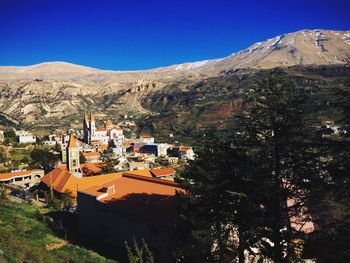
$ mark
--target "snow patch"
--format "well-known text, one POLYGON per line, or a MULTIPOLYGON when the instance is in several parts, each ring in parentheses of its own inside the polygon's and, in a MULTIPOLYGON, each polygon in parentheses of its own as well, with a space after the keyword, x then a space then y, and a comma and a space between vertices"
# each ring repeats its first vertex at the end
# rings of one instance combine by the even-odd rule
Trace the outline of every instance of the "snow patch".
POLYGON ((314 34, 315 38, 314 44, 315 42, 316 47, 321 47, 323 46, 323 42, 327 40, 326 36, 321 32, 320 31, 316 31, 314 34))
POLYGON ((344 33, 342 38, 344 39, 344 42, 350 45, 350 32, 346 32, 348 33, 344 33))
POLYGON ((281 45, 283 41, 281 40, 284 38, 285 34, 284 35, 280 35, 270 40, 270 41, 273 40, 275 41, 267 48, 272 48, 277 47, 281 45))
POLYGON ((253 53, 252 52, 257 50, 263 48, 262 46, 261 48, 262 42, 257 42, 253 47, 249 49, 249 53, 253 53))
POLYGON ((225 58, 222 58, 218 59, 213 59, 201 61, 195 62, 186 63, 177 65, 175 69, 177 71, 188 70, 198 68, 209 65, 213 65, 224 59, 225 58))
POLYGON ((181 71, 183 69, 183 65, 182 64, 178 65, 175 69, 177 71, 181 71))
POLYGON ((191 69, 201 67, 205 65, 209 62, 209 60, 206 60, 197 62, 190 63, 188 64, 187 69, 191 69))

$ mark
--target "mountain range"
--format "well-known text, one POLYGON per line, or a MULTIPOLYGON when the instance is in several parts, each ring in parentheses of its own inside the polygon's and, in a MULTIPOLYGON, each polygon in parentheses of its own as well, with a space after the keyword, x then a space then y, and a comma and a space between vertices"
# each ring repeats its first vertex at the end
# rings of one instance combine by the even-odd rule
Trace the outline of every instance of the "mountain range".
MULTIPOLYGON (((183 101, 187 101, 187 105, 199 103, 206 97, 206 92, 210 93, 210 89, 215 88, 214 95, 221 94, 227 88, 227 84, 222 84, 247 75, 253 75, 260 71, 266 71, 276 68, 288 69, 299 68, 315 68, 326 65, 334 66, 346 69, 350 63, 350 31, 318 30, 302 30, 297 32, 280 35, 264 41, 255 43, 246 49, 232 54, 224 58, 185 63, 147 70, 135 71, 117 71, 103 70, 62 62, 49 62, 28 66, 0 66, 0 112, 24 122, 31 122, 52 117, 61 117, 82 112, 88 109, 93 109, 99 111, 107 111, 112 114, 120 114, 132 112, 144 113, 157 112, 166 109, 181 109, 183 101), (208 91, 200 91, 199 97, 197 88, 202 85, 206 86, 208 91), (192 94, 195 87, 197 96, 192 94)), ((227 96, 222 99, 226 101, 227 96)))

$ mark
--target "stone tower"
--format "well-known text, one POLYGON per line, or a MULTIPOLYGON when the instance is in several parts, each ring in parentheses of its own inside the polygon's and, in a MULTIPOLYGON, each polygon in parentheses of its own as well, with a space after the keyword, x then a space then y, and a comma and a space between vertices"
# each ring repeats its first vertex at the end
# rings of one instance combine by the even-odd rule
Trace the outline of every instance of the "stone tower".
POLYGON ((66 152, 67 160, 67 169, 72 173, 80 172, 80 167, 79 152, 79 148, 75 139, 73 133, 71 133, 67 148, 66 147, 67 154, 66 152))
POLYGON ((90 111, 90 126, 89 124, 90 128, 89 126, 90 130, 89 128, 90 134, 90 143, 92 139, 91 138, 95 136, 96 129, 96 125, 94 117, 92 113, 90 111))
POLYGON ((83 122, 83 131, 84 141, 85 143, 89 143, 89 119, 87 114, 85 112, 83 122))

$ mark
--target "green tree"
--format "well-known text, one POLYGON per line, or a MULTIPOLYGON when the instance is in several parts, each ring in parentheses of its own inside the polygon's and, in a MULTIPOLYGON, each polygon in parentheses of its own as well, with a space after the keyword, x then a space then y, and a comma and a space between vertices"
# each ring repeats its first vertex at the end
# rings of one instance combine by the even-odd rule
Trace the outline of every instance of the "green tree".
POLYGON ((180 196, 182 208, 178 222, 178 236, 186 239, 187 248, 180 245, 180 252, 190 256, 183 261, 229 261, 238 254, 240 262, 244 261, 243 251, 252 246, 258 246, 261 255, 272 259, 276 262, 299 261, 296 251, 297 241, 304 238, 303 232, 291 227, 291 218, 298 218, 302 221, 307 220, 305 203, 311 196, 310 194, 314 186, 320 183, 321 165, 319 159, 321 153, 306 118, 305 105, 308 101, 308 91, 296 88, 290 80, 274 77, 261 82, 252 89, 244 90, 242 97, 248 110, 237 117, 233 137, 222 140, 216 136, 208 136, 207 141, 202 142, 202 147, 194 148, 198 156, 182 175, 180 182, 190 195, 180 196), (235 234, 238 238, 238 244, 231 243, 235 234), (185 236, 180 233, 190 233, 185 236))
POLYGON ((102 159, 103 165, 101 166, 102 172, 103 173, 110 173, 115 172, 115 168, 114 167, 120 162, 115 158, 112 147, 111 149, 110 147, 109 149, 105 150, 101 156, 101 161, 102 159))
POLYGON ((0 190, 0 201, 6 201, 8 198, 8 190, 5 188, 1 187, 0 190))
POLYGON ((310 235, 306 242, 306 250, 310 256, 315 258, 321 262, 350 262, 350 172, 350 141, 348 138, 338 139, 331 138, 326 140, 329 144, 329 155, 325 163, 327 168, 327 174, 325 175, 327 179, 326 183, 319 186, 319 190, 314 193, 314 198, 310 200, 310 207, 312 207, 312 212, 317 215, 315 221, 318 227, 315 232, 310 235))
POLYGON ((0 163, 3 163, 7 161, 6 155, 4 151, 2 150, 4 149, 0 149, 0 163))
POLYGON ((14 143, 18 142, 17 141, 17 137, 14 130, 12 129, 8 129, 4 131, 5 144, 14 143))
POLYGON ((64 210, 68 209, 73 206, 74 202, 72 197, 72 193, 68 190, 66 190, 61 196, 62 204, 64 210))
POLYGON ((130 248, 126 240, 125 243, 127 253, 128 261, 130 263, 154 263, 154 259, 153 255, 143 238, 142 240, 141 247, 138 243, 134 236, 133 241, 133 248, 130 248))
POLYGON ((86 163, 86 159, 85 156, 81 155, 79 157, 80 164, 85 164, 86 163))
POLYGON ((54 167, 57 163, 59 158, 58 157, 58 156, 51 152, 46 148, 35 148, 31 153, 31 157, 33 164, 35 164, 39 166, 39 167, 43 169, 47 172, 53 169, 54 167))

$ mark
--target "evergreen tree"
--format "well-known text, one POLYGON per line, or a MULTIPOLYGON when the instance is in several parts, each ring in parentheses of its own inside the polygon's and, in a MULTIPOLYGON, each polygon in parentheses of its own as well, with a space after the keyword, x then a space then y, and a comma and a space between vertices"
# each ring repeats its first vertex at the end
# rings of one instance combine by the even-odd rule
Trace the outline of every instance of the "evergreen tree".
POLYGON ((262 252, 276 262, 282 262, 298 260, 296 253, 299 243, 295 241, 303 238, 302 227, 307 219, 306 203, 314 186, 321 183, 320 175, 322 166, 319 158, 322 153, 319 146, 316 142, 316 138, 312 129, 307 122, 307 115, 304 111, 308 102, 309 95, 307 90, 298 88, 288 79, 272 77, 258 84, 256 88, 247 91, 243 96, 249 108, 248 112, 240 118, 240 144, 249 148, 252 165, 251 169, 254 175, 252 179, 255 183, 255 189, 258 194, 254 197, 255 203, 261 206, 262 217, 259 223, 260 229, 264 230, 259 233, 262 247, 262 252), (273 244, 263 241, 269 239, 273 244))
POLYGON ((238 254, 240 262, 244 262, 244 251, 254 247, 259 248, 260 254, 277 262, 298 261, 298 241, 303 239, 302 225, 308 220, 306 202, 310 196, 312 188, 320 183, 321 178, 320 149, 307 122, 305 110, 309 91, 296 88, 292 82, 287 79, 272 77, 243 92, 242 96, 248 110, 239 116, 233 136, 228 140, 223 140, 212 134, 204 139, 195 150, 198 155, 197 159, 190 164, 179 180, 189 195, 180 195, 180 217, 178 221, 178 248, 175 255, 182 255, 183 262, 229 261, 238 254))
POLYGON ((33 164, 35 164, 39 166, 39 167, 45 170, 45 172, 47 172, 53 169, 58 161, 58 156, 53 153, 46 148, 36 148, 31 152, 31 156, 30 154, 33 164))
POLYGON ((253 220, 252 213, 253 207, 248 205, 249 201, 248 194, 252 185, 249 181, 248 171, 245 158, 231 143, 214 131, 209 131, 199 140, 195 150, 197 157, 181 175, 181 178, 176 178, 186 190, 186 194, 179 193, 180 203, 177 225, 177 235, 175 256, 183 262, 231 262, 237 255, 237 250, 241 252, 247 247, 248 237, 251 232, 246 225, 253 220), (232 237, 240 233, 247 236, 238 244, 232 237))
POLYGON ((142 241, 142 246, 140 246, 134 236, 133 241, 133 248, 130 248, 127 242, 128 241, 125 241, 125 245, 127 253, 128 261, 130 263, 154 263, 154 259, 153 255, 143 238, 142 241))
POLYGON ((306 243, 306 249, 309 255, 321 262, 350 262, 350 172, 350 140, 347 138, 331 138, 326 140, 329 146, 329 150, 328 155, 325 161, 327 172, 324 176, 327 178, 326 182, 319 187, 319 191, 315 191, 314 198, 310 200, 310 207, 312 207, 312 212, 317 216, 314 220, 318 227, 316 231, 309 236, 306 243))
POLYGON ((2 148, 1 150, 0 148, 0 163, 3 163, 7 161, 7 158, 5 153, 2 148))
POLYGON ((106 151, 105 149, 101 156, 101 161, 102 159, 103 165, 101 166, 102 172, 103 173, 111 173, 115 172, 115 168, 114 168, 119 162, 114 155, 113 150, 112 148, 108 148, 106 151))

